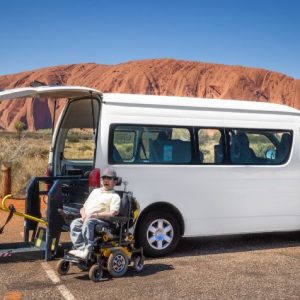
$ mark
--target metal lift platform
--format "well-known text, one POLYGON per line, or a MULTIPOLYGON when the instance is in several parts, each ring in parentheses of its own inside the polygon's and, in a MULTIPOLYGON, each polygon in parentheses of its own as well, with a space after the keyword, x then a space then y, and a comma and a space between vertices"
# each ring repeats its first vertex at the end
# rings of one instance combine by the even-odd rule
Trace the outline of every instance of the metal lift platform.
POLYGON ((69 248, 71 244, 67 242, 63 245, 59 244, 60 235, 66 225, 63 219, 58 212, 58 209, 63 209, 65 204, 69 201, 70 195, 70 186, 76 186, 76 195, 80 189, 85 191, 87 184, 86 180, 83 180, 75 176, 63 177, 34 177, 28 186, 25 205, 25 213, 17 212, 11 204, 8 208, 5 202, 13 196, 9 195, 4 197, 0 206, 0 210, 7 212, 12 215, 16 215, 24 218, 24 242, 0 243, 0 263, 14 262, 19 261, 30 261, 42 259, 49 260, 54 259, 60 252, 63 253, 63 248, 69 248), (47 195, 48 198, 46 212, 46 217, 42 218, 40 203, 40 195, 47 195), (50 184, 49 192, 40 190, 40 183, 50 184))

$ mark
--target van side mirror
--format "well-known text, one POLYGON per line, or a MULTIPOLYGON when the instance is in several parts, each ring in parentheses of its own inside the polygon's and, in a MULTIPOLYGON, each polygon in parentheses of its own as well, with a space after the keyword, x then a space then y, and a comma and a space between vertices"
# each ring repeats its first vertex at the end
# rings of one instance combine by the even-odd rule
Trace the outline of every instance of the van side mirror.
POLYGON ((274 160, 275 158, 276 151, 275 150, 271 148, 272 149, 268 149, 265 153, 265 156, 267 159, 274 160))

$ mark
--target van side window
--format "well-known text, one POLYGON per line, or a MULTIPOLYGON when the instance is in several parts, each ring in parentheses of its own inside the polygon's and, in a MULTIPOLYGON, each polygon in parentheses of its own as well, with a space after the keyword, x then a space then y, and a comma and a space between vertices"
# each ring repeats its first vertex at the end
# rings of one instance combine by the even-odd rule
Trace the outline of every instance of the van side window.
POLYGON ((202 128, 198 130, 199 157, 199 161, 200 163, 209 164, 219 164, 224 162, 224 156, 225 158, 223 151, 224 151, 222 135, 220 130, 218 129, 206 128, 202 128))
POLYGON ((131 125, 119 126, 113 126, 112 135, 113 133, 112 144, 110 148, 110 157, 109 159, 111 163, 154 164, 181 164, 190 163, 192 158, 191 139, 191 135, 189 129, 185 128, 179 128, 155 126, 131 125))
POLYGON ((291 149, 292 141, 292 133, 288 131, 263 130, 241 129, 235 129, 233 130, 229 130, 230 157, 232 164, 251 164, 255 165, 276 164, 284 163, 288 158, 291 149))

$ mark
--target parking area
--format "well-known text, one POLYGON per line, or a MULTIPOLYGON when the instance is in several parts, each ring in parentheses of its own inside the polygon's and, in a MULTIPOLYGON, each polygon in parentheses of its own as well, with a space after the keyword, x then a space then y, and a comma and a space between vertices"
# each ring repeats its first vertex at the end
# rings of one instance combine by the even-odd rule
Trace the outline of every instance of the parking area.
MULTIPOLYGON (((183 238, 174 254, 164 258, 154 259, 147 259, 144 270, 138 274, 130 268, 123 278, 112 278, 105 274, 103 280, 98 283, 91 282, 86 272, 81 271, 73 266, 66 276, 58 276, 55 271, 57 260, 48 262, 42 261, 10 263, 1 263, 0 268, 0 299, 125 299, 259 299, 300 299, 300 232, 285 234, 267 234, 206 238, 183 238)), ((0 236, 0 244, 7 241, 21 240, 22 225, 23 219, 15 217, 9 225, 4 234, 0 236)), ((1 223, 4 219, 3 213, 0 213, 1 223)))

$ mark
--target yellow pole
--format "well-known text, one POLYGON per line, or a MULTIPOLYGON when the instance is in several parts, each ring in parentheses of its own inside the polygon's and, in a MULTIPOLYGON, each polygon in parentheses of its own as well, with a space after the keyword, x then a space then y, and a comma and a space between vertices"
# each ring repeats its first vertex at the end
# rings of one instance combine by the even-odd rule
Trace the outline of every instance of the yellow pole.
MULTIPOLYGON (((48 224, 48 222, 42 219, 37 218, 33 216, 23 213, 22 213, 15 211, 14 214, 36 222, 41 223, 47 226, 48 224)), ((12 195, 10 194, 8 195, 6 195, 2 200, 1 206, 0 208, 2 211, 6 211, 6 212, 10 211, 8 207, 6 205, 6 201, 12 197, 12 195)))

